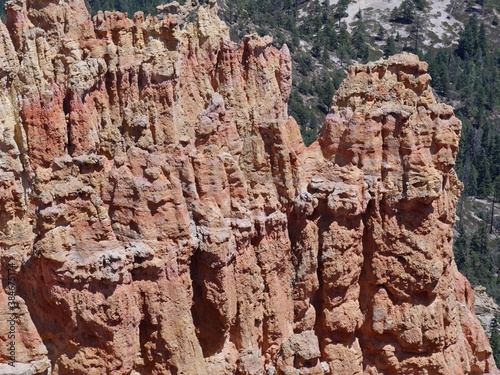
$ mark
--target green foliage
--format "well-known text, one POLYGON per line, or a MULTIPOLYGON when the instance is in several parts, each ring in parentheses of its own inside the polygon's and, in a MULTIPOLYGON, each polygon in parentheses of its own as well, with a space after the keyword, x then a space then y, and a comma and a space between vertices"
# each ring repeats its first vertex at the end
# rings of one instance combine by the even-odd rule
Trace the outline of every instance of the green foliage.
POLYGON ((466 234, 462 234, 455 240, 454 245, 454 249, 455 261, 457 265, 457 267, 461 270, 465 269, 468 266, 467 261, 468 255, 468 251, 467 247, 468 241, 466 234))
POLYGON ((490 335, 490 343, 495 361, 496 363, 500 363, 500 331, 499 333, 500 327, 500 314, 497 313, 491 322, 490 327, 491 334, 490 335))
POLYGON ((397 22, 404 23, 408 23, 406 24, 412 23, 415 18, 416 14, 416 9, 417 9, 413 0, 404 0, 399 7, 395 7, 391 13, 391 20, 397 22))
POLYGON ((324 41, 329 50, 333 50, 337 48, 338 46, 338 35, 334 28, 333 28, 331 23, 327 23, 324 27, 321 34, 320 33, 320 38, 324 41))
MULTIPOLYGON (((161 0, 85 0, 89 8, 94 15, 98 10, 115 10, 127 13, 131 16, 138 11, 142 11, 148 14, 156 14, 156 6, 166 3, 161 0)), ((179 1, 179 3, 184 3, 184 1, 179 1)))
POLYGON ((476 194, 482 198, 487 198, 491 195, 493 188, 493 182, 491 176, 489 162, 486 156, 484 149, 482 149, 478 157, 478 161, 477 163, 478 167, 476 169, 479 177, 480 175, 481 177, 479 181, 476 194))
POLYGON ((397 50, 396 51, 396 46, 394 38, 391 36, 389 36, 386 41, 386 44, 384 48, 384 55, 386 58, 395 54, 396 54, 397 50))
POLYGON ((449 56, 446 50, 441 49, 436 53, 433 51, 426 55, 426 59, 429 63, 429 72, 433 78, 432 85, 435 90, 444 95, 448 94, 449 87, 450 83, 449 72, 449 56))
POLYGON ((418 16, 419 12, 423 12, 428 6, 427 1, 425 0, 403 0, 399 7, 395 7, 391 12, 390 21, 405 24, 411 24, 415 21, 418 16))
POLYGON ((473 59, 477 56, 479 49, 479 37, 478 33, 479 29, 478 22, 476 17, 472 16, 469 20, 461 34, 457 51, 457 54, 464 60, 468 60, 473 59))
POLYGON ((463 121, 462 133, 456 167, 459 177, 464 183, 464 194, 468 196, 475 195, 484 198, 490 197, 493 192, 493 183, 500 175, 500 145, 499 124, 497 115, 500 103, 500 63, 498 47, 489 44, 485 25, 479 22, 475 16, 471 16, 467 22, 459 40, 459 44, 455 51, 442 49, 427 52, 426 57, 430 65, 429 70, 433 78, 433 86, 437 92, 455 101, 456 111, 457 116, 463 121))
POLYGON ((380 25, 377 32, 376 38, 379 42, 380 41, 384 40, 385 34, 385 30, 383 26, 381 25, 380 25))
POLYGON ((343 74, 337 73, 332 75, 329 72, 322 70, 319 75, 314 81, 316 92, 319 98, 319 109, 326 115, 332 103, 332 99, 333 95, 340 84, 343 78, 343 74))
POLYGON ((412 0, 403 0, 403 1, 399 8, 399 17, 404 20, 411 22, 414 20, 415 16, 416 7, 412 0))
POLYGON ((360 16, 359 20, 356 23, 352 33, 352 37, 351 41, 353 48, 351 55, 352 58, 361 60, 364 63, 368 61, 369 53, 369 47, 367 41, 367 35, 362 17, 360 16))
POLYGON ((305 75, 309 74, 312 70, 313 69, 311 56, 310 55, 302 51, 295 54, 296 68, 300 74, 305 75))
POLYGON ((420 11, 426 10, 425 9, 428 5, 426 0, 414 0, 415 8, 420 11))
POLYGON ((345 28, 341 28, 338 38, 338 44, 339 46, 337 52, 339 58, 343 61, 348 64, 351 62, 350 58, 353 47, 352 47, 350 34, 348 32, 345 28))
POLYGON ((338 20, 340 25, 340 20, 343 18, 347 17, 347 9, 350 2, 350 0, 339 0, 335 8, 334 14, 334 18, 338 20))
POLYGON ((301 126, 301 130, 302 136, 306 145, 311 144, 316 138, 318 131, 318 120, 317 116, 313 110, 306 104, 300 94, 296 91, 292 91, 289 101, 289 111, 290 115, 294 117, 301 126))
POLYGON ((469 280, 472 284, 484 286, 490 294, 499 297, 495 274, 495 270, 498 268, 493 259, 493 253, 488 243, 487 226, 485 222, 481 223, 470 239, 470 241, 463 235, 454 243, 454 249, 457 265, 459 269, 469 280))

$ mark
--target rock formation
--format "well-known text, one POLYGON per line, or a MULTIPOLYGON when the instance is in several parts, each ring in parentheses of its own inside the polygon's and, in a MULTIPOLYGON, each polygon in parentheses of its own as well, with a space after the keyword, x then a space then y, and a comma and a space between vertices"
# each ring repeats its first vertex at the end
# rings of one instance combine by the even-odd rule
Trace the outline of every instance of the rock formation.
POLYGON ((240 47, 230 41, 227 27, 218 19, 215 4, 199 8, 194 22, 186 9, 174 4, 162 7, 158 18, 99 12, 92 22, 81 0, 9 1, 7 24, 0 24, 0 253, 3 287, 0 292, 0 374, 182 374, 186 375, 253 374, 497 374, 487 337, 473 314, 473 290, 456 269, 451 246, 456 200, 462 189, 453 169, 461 126, 450 107, 436 102, 428 83, 427 64, 408 54, 353 68, 339 90, 317 143, 305 148, 296 122, 286 114, 293 67, 287 46, 277 51, 269 37, 247 36, 240 47), (8 357, 8 320, 15 315, 15 359, 8 357), (8 308, 10 279, 12 265, 16 307, 8 308))
POLYGON ((490 335, 492 322, 496 315, 500 314, 500 307, 494 300, 487 292, 485 287, 479 285, 473 289, 474 293, 474 311, 478 319, 483 327, 487 330, 487 334, 490 335))

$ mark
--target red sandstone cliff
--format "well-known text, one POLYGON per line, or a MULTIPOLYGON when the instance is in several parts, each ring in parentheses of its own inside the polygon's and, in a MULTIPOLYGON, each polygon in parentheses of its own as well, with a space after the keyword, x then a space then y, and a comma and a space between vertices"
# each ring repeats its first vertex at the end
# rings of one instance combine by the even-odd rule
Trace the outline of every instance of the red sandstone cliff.
POLYGON ((291 59, 286 47, 276 51, 268 37, 249 36, 239 48, 229 40, 227 27, 217 18, 215 6, 199 9, 195 24, 185 22, 186 10, 171 5, 158 20, 137 14, 132 21, 119 13, 99 13, 92 23, 81 0, 10 1, 7 27, 0 23, 0 255, 3 287, 0 292, 0 374, 247 374, 498 374, 486 336, 473 313, 473 294, 468 283, 456 270, 451 245, 456 201, 461 188, 453 169, 461 126, 450 107, 436 103, 428 82, 427 64, 408 54, 352 68, 336 97, 319 140, 308 149, 303 145, 296 122, 286 114, 291 84, 291 59), (9 366, 7 320, 16 315, 15 368, 9 366), (15 265, 16 311, 9 310, 8 261, 15 265))

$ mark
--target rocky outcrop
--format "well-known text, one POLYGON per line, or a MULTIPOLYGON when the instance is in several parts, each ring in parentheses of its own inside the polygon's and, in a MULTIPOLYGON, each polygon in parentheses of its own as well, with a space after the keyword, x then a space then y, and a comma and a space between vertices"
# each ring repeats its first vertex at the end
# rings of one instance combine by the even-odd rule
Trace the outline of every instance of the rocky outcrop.
POLYGON ((490 336, 491 334, 491 325, 496 315, 500 314, 500 307, 494 300, 487 292, 485 287, 481 286, 477 286, 473 289, 474 293, 474 310, 477 317, 483 327, 490 336))
POLYGON ((194 23, 187 9, 174 5, 164 6, 157 18, 101 12, 91 21, 81 0, 24 2, 15 0, 8 3, 8 23, 0 26, 0 250, 3 287, 0 294, 2 348, 8 348, 9 317, 16 317, 14 359, 6 349, 0 353, 0 373, 121 374, 497 374, 487 339, 473 312, 474 297, 468 282, 457 272, 451 247, 455 206, 461 187, 453 169, 461 127, 451 108, 436 102, 430 88, 427 64, 408 54, 352 68, 338 92, 318 142, 305 148, 296 122, 286 114, 291 85, 291 58, 286 46, 276 51, 269 37, 247 36, 240 47, 230 41, 227 27, 217 18, 215 4, 199 8, 194 23))

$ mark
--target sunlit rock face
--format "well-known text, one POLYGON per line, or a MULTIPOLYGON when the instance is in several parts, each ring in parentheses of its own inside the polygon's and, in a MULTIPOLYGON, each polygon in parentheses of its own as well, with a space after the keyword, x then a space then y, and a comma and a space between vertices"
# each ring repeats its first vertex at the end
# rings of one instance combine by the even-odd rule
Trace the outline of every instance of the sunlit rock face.
POLYGON ((2 349, 8 346, 9 317, 16 315, 15 369, 6 349, 0 353, 0 373, 61 374, 182 374, 186 375, 253 374, 497 374, 487 338, 473 313, 473 294, 468 282, 456 270, 451 245, 456 201, 461 189, 453 169, 461 128, 450 107, 437 103, 430 88, 427 64, 408 54, 352 68, 334 100, 319 140, 308 148, 303 145, 297 123, 286 114, 292 74, 291 59, 287 46, 277 51, 269 37, 248 36, 239 47, 229 40, 228 28, 218 19, 216 5, 198 8, 196 17, 189 8, 167 5, 157 18, 101 12, 91 20, 82 1, 13 1, 9 2, 7 25, 0 24, 0 251, 2 284, 0 307, 2 349), (8 263, 14 264, 16 310, 9 310, 8 263))

